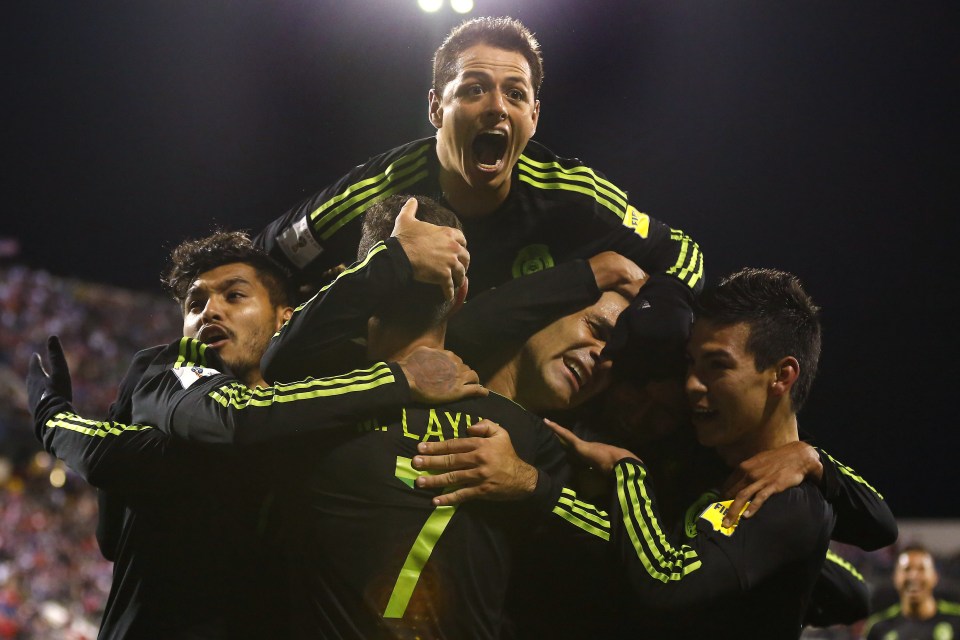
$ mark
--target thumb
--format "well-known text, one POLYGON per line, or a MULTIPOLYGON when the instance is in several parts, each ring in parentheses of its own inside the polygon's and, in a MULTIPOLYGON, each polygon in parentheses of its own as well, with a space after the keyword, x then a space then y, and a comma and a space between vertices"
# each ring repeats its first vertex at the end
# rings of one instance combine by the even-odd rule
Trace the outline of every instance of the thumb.
POLYGON ((416 213, 418 205, 418 201, 414 197, 410 197, 406 202, 401 209, 396 218, 392 235, 396 236, 401 230, 405 226, 416 220, 416 213))
POLYGON ((475 424, 469 425, 467 430, 470 435, 474 437, 489 437, 495 434, 499 427, 495 422, 485 419, 475 424))
POLYGON ((45 378, 47 374, 43 367, 40 355, 38 353, 34 352, 30 358, 28 364, 28 379, 34 379, 45 378))
POLYGON ((72 400, 72 387, 69 369, 62 346, 57 336, 49 336, 47 343, 47 350, 50 363, 50 376, 57 392, 63 396, 68 400, 72 400))

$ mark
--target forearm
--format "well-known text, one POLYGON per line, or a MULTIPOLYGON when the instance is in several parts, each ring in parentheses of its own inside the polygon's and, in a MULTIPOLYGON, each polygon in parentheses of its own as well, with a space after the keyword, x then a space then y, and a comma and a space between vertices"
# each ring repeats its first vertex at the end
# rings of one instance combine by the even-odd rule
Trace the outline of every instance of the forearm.
POLYGON ((368 321, 380 300, 393 294, 412 279, 411 265, 398 241, 392 238, 373 247, 364 259, 352 265, 305 303, 297 307, 289 321, 276 333, 261 360, 264 378, 271 381, 284 381, 297 380, 316 373, 317 359, 322 358, 325 350, 337 344, 355 337, 365 335, 368 321))
POLYGON ((397 364, 378 363, 369 368, 356 370, 341 376, 278 384, 273 387, 250 389, 235 381, 225 383, 221 380, 201 388, 179 400, 169 418, 169 427, 174 434, 186 440, 211 444, 247 445, 338 430, 355 425, 386 410, 398 407, 410 399, 409 385, 397 364))

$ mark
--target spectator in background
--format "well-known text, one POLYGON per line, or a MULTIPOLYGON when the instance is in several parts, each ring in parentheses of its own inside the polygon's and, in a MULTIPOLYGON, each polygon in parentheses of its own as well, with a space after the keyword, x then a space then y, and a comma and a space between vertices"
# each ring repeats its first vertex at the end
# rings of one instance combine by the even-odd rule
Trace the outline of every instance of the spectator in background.
POLYGON ((934 591, 939 579, 932 555, 927 549, 919 545, 911 545, 904 548, 897 559, 893 580, 901 601, 871 617, 865 629, 865 639, 870 640, 953 640, 960 637, 960 604, 939 600, 934 597, 934 591))

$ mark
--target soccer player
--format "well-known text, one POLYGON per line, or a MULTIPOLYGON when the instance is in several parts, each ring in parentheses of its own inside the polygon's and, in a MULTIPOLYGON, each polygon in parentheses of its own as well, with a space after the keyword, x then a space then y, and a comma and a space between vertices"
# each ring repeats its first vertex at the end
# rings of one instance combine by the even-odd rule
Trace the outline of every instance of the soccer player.
MULTIPOLYGON (((814 583, 819 575, 835 519, 833 509, 810 481, 769 498, 763 509, 750 518, 723 525, 732 501, 717 501, 704 505, 687 528, 671 531, 662 521, 644 464, 624 449, 583 441, 560 427, 556 430, 592 463, 616 475, 616 491, 612 506, 612 539, 628 572, 638 605, 650 632, 691 637, 798 638, 814 583)), ((807 396, 816 371, 820 349, 818 310, 794 276, 773 270, 744 269, 723 280, 719 286, 705 294, 689 341, 686 391, 698 440, 716 451, 730 469, 757 453, 799 440, 797 413, 807 396)))
MULTIPOLYGON (((381 411, 375 419, 359 421, 355 430, 302 449, 303 463, 290 465, 302 471, 289 485, 301 495, 288 501, 294 525, 286 525, 294 585, 295 635, 352 638, 403 637, 443 638, 490 638, 499 637, 505 590, 512 563, 512 547, 540 512, 532 506, 556 502, 536 487, 537 473, 530 479, 536 505, 518 502, 500 504, 476 503, 460 508, 435 506, 433 499, 443 490, 427 491, 416 488, 421 473, 411 466, 419 442, 455 439, 465 435, 467 428, 486 419, 509 425, 511 440, 520 457, 554 474, 565 469, 565 453, 541 420, 507 398, 493 393, 486 397, 439 405, 409 404, 399 410, 381 411)), ((448 317, 466 296, 466 278, 455 300, 444 300, 435 287, 411 285, 382 300, 369 324, 366 348, 371 359, 399 358, 419 344, 439 348, 443 343, 448 317)), ((310 349, 304 342, 323 333, 308 303, 296 312, 271 345, 265 361, 293 362, 282 351, 310 349)), ((364 238, 373 241, 391 226, 394 207, 378 205, 370 209, 364 222, 364 238)), ((417 214, 436 224, 458 224, 452 212, 421 196, 417 214)), ((581 519, 572 505, 550 517, 581 532, 597 529, 581 519)), ((609 328, 627 302, 621 295, 619 303, 604 303, 609 328)), ((598 357, 603 343, 591 347, 598 357)))
MULTIPOLYGON (((818 483, 822 492, 841 515, 833 537, 871 550, 892 543, 896 538, 895 520, 881 497, 852 470, 806 444, 795 441, 775 450, 765 450, 740 463, 729 481, 731 471, 715 453, 687 440, 688 418, 683 406, 683 384, 672 379, 639 381, 634 378, 621 381, 605 399, 604 406, 617 408, 598 415, 592 410, 586 414, 587 420, 610 429, 610 424, 619 424, 620 438, 626 438, 631 447, 641 445, 650 475, 659 474, 655 482, 661 514, 670 514, 660 519, 695 528, 700 507, 718 500, 722 489, 728 485, 739 502, 759 495, 750 506, 755 513, 765 498, 801 482, 805 476, 818 483)), ((618 635, 623 629, 614 618, 622 617, 623 607, 597 611, 597 600, 613 600, 618 594, 594 598, 601 586, 602 555, 589 560, 588 550, 559 548, 541 536, 533 552, 547 557, 546 568, 562 556, 581 564, 582 572, 565 562, 562 571, 568 580, 552 580, 534 592, 518 588, 514 594, 526 600, 538 600, 536 617, 518 611, 522 618, 517 637, 552 636, 563 630, 618 635), (557 612, 556 602, 565 602, 560 611, 575 607, 580 614, 573 620, 557 612), (551 593, 546 601, 540 595, 551 593)), ((414 465, 440 474, 421 479, 423 485, 458 484, 463 488, 437 498, 444 504, 496 494, 497 485, 511 485, 495 460, 510 460, 509 453, 497 442, 496 455, 486 448, 494 438, 468 438, 455 441, 423 443, 420 455, 414 465), (484 483, 487 474, 496 479, 496 483, 484 483)), ((832 561, 821 575, 817 593, 823 595, 808 612, 807 621, 820 625, 862 618, 864 589, 861 578, 832 561)), ((510 318, 513 301, 540 294, 529 287, 527 292, 512 293, 507 305, 496 303, 497 290, 471 304, 489 303, 482 316, 510 318)), ((642 372, 631 364, 647 355, 634 344, 625 352, 616 353, 615 370, 634 377, 642 372)), ((521 464, 509 471, 519 476, 531 472, 521 464)), ((516 281, 513 288, 522 288, 524 281, 516 281)))
MULTIPOLYGON (((270 223, 257 239, 273 257, 311 279, 340 263, 349 263, 357 245, 363 213, 373 204, 396 192, 435 197, 458 214, 472 243, 471 291, 476 294, 508 281, 577 258, 587 259, 608 250, 630 259, 652 276, 645 290, 646 304, 637 304, 630 312, 638 314, 637 330, 658 329, 658 325, 669 321, 675 342, 683 342, 687 325, 660 318, 662 305, 677 303, 689 308, 693 293, 703 285, 703 257, 696 243, 683 232, 656 221, 629 203, 627 194, 596 171, 574 159, 561 158, 533 140, 540 113, 539 93, 544 73, 539 44, 527 28, 513 18, 482 18, 470 20, 453 29, 434 55, 432 86, 428 94, 428 117, 437 135, 410 143, 374 157, 270 223)), ((537 318, 538 325, 522 328, 521 340, 548 321, 594 302, 571 287, 565 308, 537 318)))
MULTIPOLYGON (((106 423, 77 417, 70 404, 70 379, 63 354, 55 338, 48 343, 52 372, 47 376, 36 357, 31 363, 28 385, 38 435, 45 447, 102 489, 123 522, 114 526, 109 555, 115 560, 114 579, 100 631, 100 638, 204 638, 265 637, 283 633, 282 577, 256 534, 274 460, 263 449, 215 452, 186 445, 168 435, 176 426, 200 439, 256 443, 348 423, 379 408, 418 400, 443 400, 482 392, 473 373, 451 354, 419 348, 403 361, 341 376, 266 387, 258 363, 268 340, 292 312, 284 271, 241 234, 221 232, 200 241, 184 243, 174 251, 168 282, 184 313, 184 339, 138 354, 106 423), (133 424, 134 398, 164 415, 151 423, 164 429, 133 424), (149 402, 179 392, 171 403, 149 402)), ((449 281, 452 265, 463 259, 457 234, 418 223, 407 214, 397 223, 397 238, 318 296, 332 301, 333 328, 346 332, 345 301, 337 298, 343 286, 353 284, 370 293, 370 285, 396 286, 415 276, 442 283, 449 281), (371 264, 392 278, 365 278, 371 264)), ((353 318, 354 332, 362 334, 368 310, 353 318)))
POLYGON ((894 584, 900 596, 900 602, 870 617, 864 631, 866 640, 942 640, 960 638, 960 604, 935 599, 934 591, 939 579, 931 552, 919 545, 911 545, 904 548, 899 555, 893 577, 894 584))

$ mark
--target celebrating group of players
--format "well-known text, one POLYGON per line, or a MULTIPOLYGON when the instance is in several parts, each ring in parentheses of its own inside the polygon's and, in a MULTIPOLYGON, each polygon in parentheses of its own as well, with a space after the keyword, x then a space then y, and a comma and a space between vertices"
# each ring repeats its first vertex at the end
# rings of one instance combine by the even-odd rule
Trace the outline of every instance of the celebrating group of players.
POLYGON ((57 338, 49 340, 47 371, 35 356, 27 381, 36 430, 45 447, 100 489, 99 547, 116 564, 100 638, 395 638, 684 637, 795 638, 804 624, 850 622, 866 615, 865 586, 848 564, 827 550, 831 538, 873 550, 896 540, 896 522, 879 494, 850 468, 800 440, 797 415, 810 390, 820 353, 819 311, 793 275, 770 269, 742 269, 703 292, 703 255, 689 236, 643 214, 602 174, 531 141, 538 121, 543 70, 538 43, 523 25, 509 18, 480 18, 456 27, 436 52, 428 115, 438 134, 378 155, 271 223, 256 239, 225 230, 175 248, 164 280, 183 313, 183 338, 137 353, 106 421, 77 415, 71 405, 70 375, 57 338))

